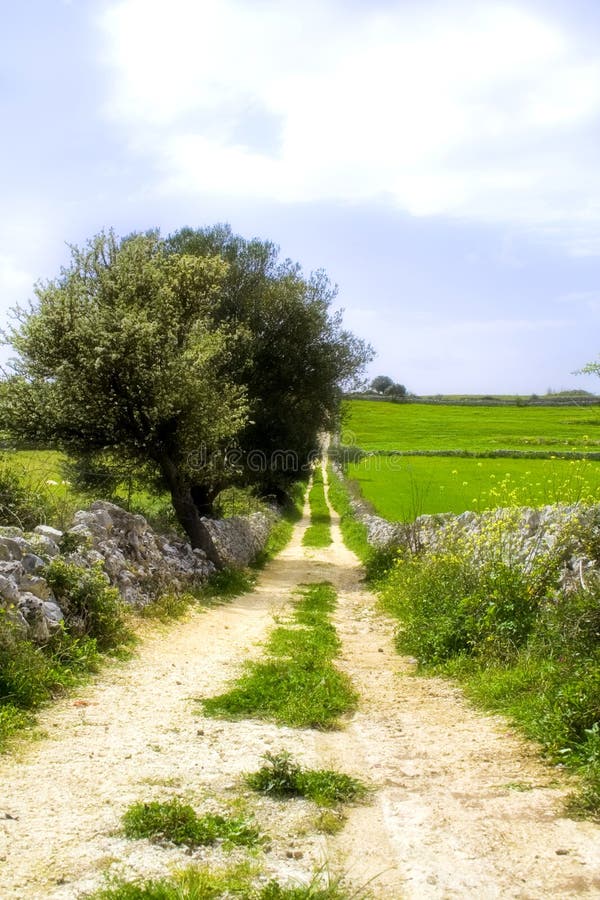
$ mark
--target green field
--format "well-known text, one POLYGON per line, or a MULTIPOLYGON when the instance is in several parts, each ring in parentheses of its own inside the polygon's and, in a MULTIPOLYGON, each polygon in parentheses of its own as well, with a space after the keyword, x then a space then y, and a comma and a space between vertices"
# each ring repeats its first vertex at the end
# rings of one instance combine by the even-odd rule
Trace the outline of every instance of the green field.
POLYGON ((597 452, 600 446, 600 414, 590 409, 574 408, 428 406, 424 405, 361 401, 348 402, 342 443, 381 453, 347 465, 347 473, 359 486, 362 494, 378 514, 392 520, 409 521, 422 514, 473 511, 506 506, 540 506, 553 503, 600 502, 600 462, 593 460, 567 460, 553 458, 553 454, 570 451, 597 452), (548 458, 468 458, 452 456, 385 455, 390 450, 413 451, 463 451, 483 454, 498 450, 544 452, 548 458))
POLYGON ((438 406, 414 403, 400 404, 372 401, 348 401, 346 405, 346 415, 342 431, 342 443, 370 450, 451 450, 484 451, 507 449, 520 450, 540 450, 549 452, 572 451, 600 451, 600 410, 574 406, 566 408, 550 407, 498 407, 438 406))
POLYGON ((540 506, 553 503, 600 502, 600 463, 588 461, 501 459, 470 459, 378 456, 364 459, 360 463, 348 465, 348 475, 357 482, 364 497, 380 515, 391 520, 412 521, 417 515, 449 512, 460 513, 466 510, 480 511, 486 509, 509 506, 540 506))

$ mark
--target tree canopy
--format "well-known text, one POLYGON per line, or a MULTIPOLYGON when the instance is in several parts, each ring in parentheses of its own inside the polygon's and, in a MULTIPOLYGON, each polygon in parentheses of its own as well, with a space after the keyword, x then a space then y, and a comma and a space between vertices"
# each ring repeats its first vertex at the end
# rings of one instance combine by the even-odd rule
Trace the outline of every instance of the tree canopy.
POLYGON ((38 284, 29 310, 21 310, 9 337, 19 356, 7 387, 6 423, 16 437, 65 448, 71 455, 91 459, 102 455, 133 464, 169 489, 176 514, 192 543, 214 556, 201 516, 208 513, 218 492, 233 481, 254 485, 262 491, 279 491, 295 476, 315 446, 319 431, 335 426, 341 392, 371 356, 370 348, 343 328, 340 315, 329 310, 336 293, 322 271, 305 277, 297 264, 278 260, 278 250, 272 243, 235 237, 227 225, 198 230, 184 229, 164 240, 157 231, 117 238, 112 232, 97 235, 82 248, 72 247, 71 263, 54 280, 38 284))
POLYGON ((375 377, 371 382, 370 386, 372 390, 378 393, 383 394, 394 384, 393 379, 388 376, 381 375, 375 377))
POLYGON ((208 260, 215 254, 228 264, 223 289, 215 299, 212 312, 215 322, 241 334, 233 364, 223 358, 222 372, 246 391, 250 416, 237 438, 245 462, 244 479, 260 487, 264 492, 279 492, 305 462, 316 446, 318 432, 337 427, 342 393, 372 357, 372 348, 343 328, 341 312, 330 312, 337 291, 322 270, 304 277, 299 265, 289 260, 280 260, 277 246, 268 241, 246 240, 233 234, 227 225, 195 230, 186 228, 169 237, 167 244, 173 252, 208 260))

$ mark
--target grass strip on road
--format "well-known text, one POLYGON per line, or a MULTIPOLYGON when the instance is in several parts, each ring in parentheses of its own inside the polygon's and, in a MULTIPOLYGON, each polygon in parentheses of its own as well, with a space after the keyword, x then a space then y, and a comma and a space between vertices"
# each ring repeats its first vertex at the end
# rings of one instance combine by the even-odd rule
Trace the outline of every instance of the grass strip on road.
POLYGON ((228 718, 264 718, 293 727, 307 727, 329 729, 339 727, 339 717, 355 709, 357 702, 357 695, 348 677, 336 669, 332 662, 339 650, 339 640, 328 618, 335 605, 336 595, 330 583, 319 583, 302 587, 292 623, 275 629, 266 645, 267 659, 248 663, 243 674, 227 693, 201 701, 205 715, 228 718))
POLYGON ((309 499, 311 514, 311 524, 307 529, 303 537, 303 545, 316 548, 329 546, 332 542, 330 522, 330 514, 325 495, 322 470, 319 466, 314 472, 312 486, 309 499))

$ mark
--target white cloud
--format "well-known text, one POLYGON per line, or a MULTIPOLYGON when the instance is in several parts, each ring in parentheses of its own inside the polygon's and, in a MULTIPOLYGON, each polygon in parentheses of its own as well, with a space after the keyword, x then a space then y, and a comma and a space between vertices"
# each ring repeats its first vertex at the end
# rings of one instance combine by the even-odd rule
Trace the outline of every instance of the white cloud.
POLYGON ((367 4, 353 13, 339 0, 309 0, 301 5, 283 0, 120 0, 108 8, 102 20, 114 81, 106 115, 123 125, 133 146, 154 158, 165 190, 192 191, 295 202, 326 200, 357 201, 384 200, 416 216, 447 215, 536 226, 567 240, 577 253, 595 253, 600 245, 600 177, 586 132, 600 110, 600 55, 586 59, 574 35, 522 6, 464 0, 445 6, 425 2, 401 3, 383 10, 367 4), (262 150, 246 121, 249 110, 260 111, 281 125, 275 149, 262 150))

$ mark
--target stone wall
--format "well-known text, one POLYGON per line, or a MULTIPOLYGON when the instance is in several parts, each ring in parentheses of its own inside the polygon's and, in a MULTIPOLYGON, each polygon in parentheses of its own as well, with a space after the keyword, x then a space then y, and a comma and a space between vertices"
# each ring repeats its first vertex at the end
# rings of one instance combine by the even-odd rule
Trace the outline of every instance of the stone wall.
POLYGON ((591 506, 555 504, 536 509, 527 507, 490 510, 479 514, 469 511, 456 515, 452 514, 424 515, 409 523, 391 522, 372 513, 367 503, 355 497, 351 502, 354 515, 366 528, 368 543, 376 550, 402 549, 415 552, 444 545, 450 535, 461 534, 465 536, 494 535, 493 524, 498 522, 504 535, 511 536, 506 541, 506 548, 512 559, 528 564, 541 552, 552 551, 558 553, 562 562, 561 583, 566 587, 578 585, 584 586, 592 573, 600 575, 600 504, 591 506))
POLYGON ((209 531, 221 562, 223 566, 231 568, 242 568, 248 565, 264 549, 272 526, 277 516, 277 512, 273 511, 268 514, 257 512, 247 516, 236 516, 224 519, 203 520, 209 531))
MULTIPOLYGON (((85 568, 97 566, 104 572, 107 582, 118 589, 124 601, 133 606, 144 606, 159 594, 168 590, 183 591, 204 582, 216 569, 202 551, 193 548, 181 538, 156 534, 143 516, 130 513, 109 502, 95 501, 89 509, 76 512, 71 528, 64 532, 44 525, 37 526, 31 534, 14 527, 0 527, 0 608, 19 628, 24 635, 39 643, 44 643, 64 617, 43 576, 45 564, 59 556, 69 563, 85 568)), ((244 567, 263 549, 276 516, 276 512, 219 520, 206 520, 223 566, 244 567)))

